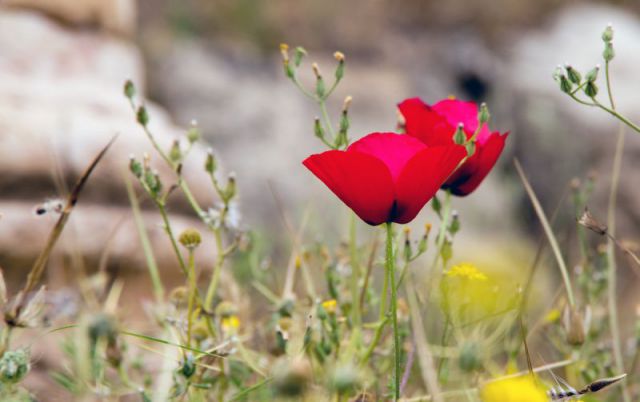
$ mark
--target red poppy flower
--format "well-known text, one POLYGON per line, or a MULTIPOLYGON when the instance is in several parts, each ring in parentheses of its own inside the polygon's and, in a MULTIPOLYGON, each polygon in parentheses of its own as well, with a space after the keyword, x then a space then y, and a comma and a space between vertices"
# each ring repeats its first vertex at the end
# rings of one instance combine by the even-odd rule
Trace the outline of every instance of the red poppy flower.
MULTIPOLYGON (((411 98, 400 103, 398 107, 405 120, 405 133, 417 138, 428 146, 445 145, 453 142, 453 136, 459 123, 463 124, 467 138, 471 138, 478 126, 478 109, 476 103, 447 99, 430 106, 418 98, 411 98)), ((508 133, 491 132, 488 126, 484 123, 476 138, 476 148, 474 154, 446 180, 442 188, 451 190, 454 195, 463 196, 468 195, 476 189, 492 169, 503 150, 508 133)))
POLYGON ((393 133, 372 133, 355 142, 345 151, 332 150, 309 157, 302 163, 324 183, 348 206, 363 220, 370 225, 376 225, 387 222, 407 223, 414 219, 421 209, 435 194, 466 154, 464 147, 452 143, 445 146, 427 146, 418 140, 409 136, 393 133))

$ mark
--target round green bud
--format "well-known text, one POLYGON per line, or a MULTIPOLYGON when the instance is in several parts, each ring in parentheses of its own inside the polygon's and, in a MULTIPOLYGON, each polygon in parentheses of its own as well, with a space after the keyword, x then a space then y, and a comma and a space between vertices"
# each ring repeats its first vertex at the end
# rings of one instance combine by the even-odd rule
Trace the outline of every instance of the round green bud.
POLYGON ((197 230, 192 228, 188 228, 183 231, 179 236, 179 241, 182 245, 188 249, 192 250, 199 246, 201 242, 201 235, 197 230))

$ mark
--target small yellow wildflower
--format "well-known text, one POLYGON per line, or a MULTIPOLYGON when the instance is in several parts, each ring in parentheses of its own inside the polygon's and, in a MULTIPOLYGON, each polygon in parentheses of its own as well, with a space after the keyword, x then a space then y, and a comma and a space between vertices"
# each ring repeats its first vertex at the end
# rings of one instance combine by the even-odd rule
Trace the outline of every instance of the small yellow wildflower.
POLYGON ((547 323, 554 323, 559 321, 561 317, 561 312, 557 309, 552 309, 545 315, 544 320, 547 323))
POLYGON ((221 323, 222 329, 226 332, 234 332, 238 329, 240 325, 240 321, 238 317, 235 315, 230 315, 230 316, 222 318, 221 323))
POLYGON ((548 402, 548 397, 543 388, 538 385, 534 378, 530 376, 521 376, 490 382, 483 386, 480 392, 482 402, 548 402))
POLYGON ((450 270, 446 272, 446 275, 450 277, 458 277, 465 278, 470 280, 485 281, 488 279, 486 275, 477 269, 474 265, 467 263, 461 263, 461 264, 453 266, 450 270))
POLYGON ((323 302, 322 301, 322 306, 327 313, 331 314, 335 314, 337 307, 337 301, 334 299, 330 299, 323 302))

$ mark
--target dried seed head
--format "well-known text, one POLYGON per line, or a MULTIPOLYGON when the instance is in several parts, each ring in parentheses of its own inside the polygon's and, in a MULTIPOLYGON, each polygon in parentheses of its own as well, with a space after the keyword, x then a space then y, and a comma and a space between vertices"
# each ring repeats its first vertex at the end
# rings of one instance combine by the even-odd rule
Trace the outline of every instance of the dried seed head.
POLYGON ((581 314, 573 307, 569 307, 565 312, 565 323, 566 337, 567 343, 573 346, 579 346, 583 344, 585 340, 585 334, 586 330, 583 318, 581 314))
POLYGON ((586 206, 582 215, 577 221, 580 225, 600 235, 607 235, 607 226, 597 221, 590 212, 586 206))
POLYGON ((5 352, 0 359, 0 382, 4 385, 15 384, 21 381, 30 370, 30 362, 29 364, 30 355, 28 349, 17 349, 19 350, 5 352))

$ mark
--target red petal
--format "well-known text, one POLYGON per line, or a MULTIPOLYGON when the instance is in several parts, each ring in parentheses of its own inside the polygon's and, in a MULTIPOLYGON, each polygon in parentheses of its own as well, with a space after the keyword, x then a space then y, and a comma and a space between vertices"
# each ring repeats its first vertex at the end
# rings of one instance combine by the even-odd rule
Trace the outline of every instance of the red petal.
POLYGON ((389 220, 394 202, 393 182, 389 171, 381 161, 372 156, 357 152, 346 152, 333 150, 318 154, 312 155, 302 163, 324 183, 349 207, 364 221, 371 225, 378 225, 389 220))
POLYGON ((478 143, 476 153, 470 158, 448 179, 443 188, 449 188, 455 196, 465 196, 473 192, 481 183, 493 168, 504 148, 506 139, 509 133, 502 135, 496 132, 489 136, 484 144, 478 143))
POLYGON ((400 103, 398 107, 405 120, 405 130, 406 134, 417 138, 428 146, 448 145, 453 142, 453 136, 457 123, 453 125, 449 123, 445 116, 440 114, 431 107, 418 98, 410 98, 400 103))
MULTIPOLYGON (((471 101, 462 101, 453 99, 445 99, 433 105, 433 110, 439 114, 445 117, 449 124, 456 128, 459 123, 463 123, 467 138, 474 134, 478 126, 478 109, 476 103, 471 101)), ((491 133, 487 125, 484 124, 477 138, 478 143, 482 144, 486 142, 491 133)))
POLYGON ((384 163, 389 170, 395 183, 407 162, 419 152, 427 148, 422 142, 412 137, 395 133, 372 133, 355 142, 348 148, 347 152, 358 152, 372 156, 384 163))
POLYGON ((427 148, 415 156, 407 163, 396 184, 396 205, 394 221, 402 224, 410 222, 435 194, 466 154, 465 147, 452 145, 427 148))

